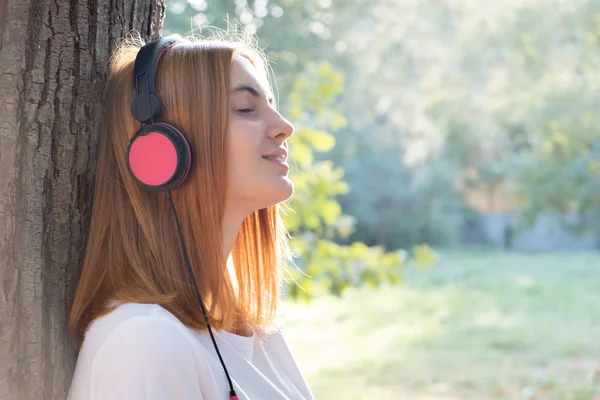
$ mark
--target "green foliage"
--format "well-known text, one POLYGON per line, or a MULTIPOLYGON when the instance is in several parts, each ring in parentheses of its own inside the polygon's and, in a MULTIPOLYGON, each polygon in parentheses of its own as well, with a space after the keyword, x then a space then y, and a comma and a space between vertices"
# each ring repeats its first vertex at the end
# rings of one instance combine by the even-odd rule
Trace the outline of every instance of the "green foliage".
POLYGON ((335 200, 335 196, 346 193, 348 188, 343 179, 343 170, 335 167, 331 161, 315 161, 313 155, 315 151, 325 152, 331 150, 335 144, 334 136, 322 129, 330 129, 345 118, 328 106, 342 90, 343 74, 334 71, 328 63, 309 65, 305 74, 292 85, 293 90, 287 95, 283 112, 288 114, 293 121, 296 129, 289 141, 295 172, 291 175, 295 185, 295 193, 289 204, 293 212, 285 216, 285 223, 292 234, 307 230, 322 235, 326 234, 325 229, 334 225, 341 216, 341 208, 335 200), (322 128, 317 129, 315 125, 322 128))
MULTIPOLYGON (((341 296, 344 290, 351 287, 367 286, 373 288, 378 287, 384 283, 399 284, 408 260, 406 251, 386 252, 383 248, 375 246, 370 247, 360 242, 355 242, 347 246, 343 246, 328 240, 317 240, 314 247, 308 247, 306 237, 302 240, 293 240, 292 245, 299 254, 303 249, 308 251, 302 255, 302 269, 289 269, 289 280, 294 283, 288 287, 288 293, 290 297, 305 300, 309 300, 317 294, 327 293, 337 296, 341 296)), ((437 256, 427 244, 413 247, 414 263, 420 268, 425 268, 437 261, 437 256)))
POLYGON ((351 239, 383 246, 387 248, 407 248, 422 242, 448 244, 458 239, 456 233, 459 229, 461 218, 461 207, 455 186, 458 175, 456 169, 440 155, 429 155, 426 162, 408 166, 403 160, 406 156, 406 151, 399 145, 381 148, 381 144, 367 137, 357 139, 358 143, 353 152, 345 156, 342 164, 348 177, 350 191, 341 201, 344 210, 356 217, 358 227, 351 239))
POLYGON ((600 154, 600 119, 594 110, 600 99, 597 88, 600 81, 597 71, 600 66, 600 48, 597 43, 600 32, 600 3, 592 1, 582 1, 576 8, 567 3, 561 4, 557 11, 542 3, 535 3, 527 7, 515 7, 515 16, 506 22, 499 34, 508 38, 506 48, 512 56, 507 58, 509 77, 504 94, 506 102, 493 116, 507 126, 519 126, 520 159, 512 165, 515 174, 519 194, 524 204, 523 214, 525 223, 531 223, 540 212, 553 211, 561 220, 567 213, 576 212, 581 215, 577 223, 563 221, 565 225, 576 229, 600 232, 600 176, 596 167, 600 154))
MULTIPOLYGON (((345 125, 345 118, 333 106, 338 95, 342 93, 344 79, 342 74, 334 70, 329 63, 308 64, 305 73, 293 84, 285 105, 297 128, 296 132, 289 141, 297 170, 292 176, 296 191, 289 204, 292 211, 285 216, 284 221, 292 236, 291 246, 298 259, 298 269, 290 269, 288 296, 307 300, 319 293, 326 292, 339 296, 346 288, 367 285, 375 287, 384 282, 399 283, 407 259, 403 252, 386 252, 382 247, 369 247, 363 243, 356 242, 346 246, 335 243, 334 238, 347 238, 352 231, 352 221, 350 217, 342 214, 342 209, 335 197, 347 193, 348 188, 343 179, 343 170, 335 167, 330 160, 315 161, 313 152, 325 152, 331 150, 335 144, 334 136, 322 129, 337 129, 345 125)), ((426 246, 421 246, 416 250, 418 266, 426 266, 435 261, 435 254, 426 246)))
MULTIPOLYGON (((451 184, 487 186, 491 190, 502 185, 516 188, 515 193, 521 200, 525 220, 532 222, 540 212, 555 211, 559 216, 571 210, 580 213, 578 228, 600 232, 600 182, 597 169, 599 155, 600 121, 598 113, 593 111, 599 102, 600 69, 600 5, 599 1, 560 2, 550 5, 545 1, 453 2, 427 0, 416 2, 372 2, 369 10, 351 23, 358 28, 368 26, 363 38, 353 34, 353 59, 348 59, 355 72, 348 103, 352 108, 350 126, 365 126, 364 121, 381 120, 382 124, 369 124, 384 149, 394 142, 404 155, 419 147, 430 155, 444 147, 442 158, 431 157, 417 168, 427 168, 443 160, 456 174, 457 179, 451 184), (374 104, 370 109, 364 111, 364 104, 374 104)), ((353 192, 358 180, 343 163, 351 190, 348 204, 356 203, 353 192)), ((375 230, 379 221, 369 222, 365 215, 358 222, 375 230)), ((451 220, 440 219, 437 226, 451 227, 451 220)), ((379 201, 390 197, 386 191, 379 191, 379 201)), ((376 149, 370 157, 382 156, 380 149, 376 149)), ((442 194, 450 199, 454 193, 450 190, 442 194)), ((402 167, 397 156, 393 161, 402 167)))

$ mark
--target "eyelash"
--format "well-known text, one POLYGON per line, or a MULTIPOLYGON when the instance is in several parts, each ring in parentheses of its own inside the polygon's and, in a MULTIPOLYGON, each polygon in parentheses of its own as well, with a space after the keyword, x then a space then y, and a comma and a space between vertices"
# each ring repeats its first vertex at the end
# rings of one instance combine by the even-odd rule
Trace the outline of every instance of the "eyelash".
POLYGON ((245 114, 255 111, 253 110, 255 109, 248 108, 244 108, 246 109, 241 109, 237 111, 245 114))

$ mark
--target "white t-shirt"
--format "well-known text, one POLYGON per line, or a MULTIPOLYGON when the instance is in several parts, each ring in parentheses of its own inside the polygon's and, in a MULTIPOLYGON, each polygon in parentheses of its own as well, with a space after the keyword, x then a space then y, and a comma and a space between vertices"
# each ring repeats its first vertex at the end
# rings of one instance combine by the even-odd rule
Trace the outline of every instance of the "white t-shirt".
MULTIPOLYGON (((67 400, 229 400, 229 385, 208 332, 190 329, 164 308, 155 304, 125 303, 110 313, 97 319, 91 324, 79 353, 75 371, 67 400)), ((314 398, 296 363, 280 329, 278 332, 263 339, 254 333, 249 337, 240 336, 226 331, 212 331, 240 400, 305 400, 314 398)))

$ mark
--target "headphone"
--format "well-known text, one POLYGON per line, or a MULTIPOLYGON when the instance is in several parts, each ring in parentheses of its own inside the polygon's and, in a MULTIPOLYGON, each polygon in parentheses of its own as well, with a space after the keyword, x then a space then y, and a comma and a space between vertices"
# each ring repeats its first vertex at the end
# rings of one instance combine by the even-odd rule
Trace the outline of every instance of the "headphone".
POLYGON ((166 192, 176 188, 182 184, 189 172, 191 164, 191 151, 189 143, 182 132, 172 125, 162 122, 154 122, 160 118, 162 105, 155 93, 155 75, 160 58, 180 37, 171 36, 149 43, 141 48, 135 60, 134 75, 136 95, 131 106, 131 112, 134 118, 144 124, 130 140, 127 156, 127 164, 130 172, 135 181, 144 189, 154 192, 166 192))
POLYGON ((179 187, 185 180, 190 170, 192 159, 191 148, 183 132, 172 125, 160 120, 162 105, 155 92, 154 82, 158 63, 162 55, 180 39, 180 35, 172 35, 146 44, 139 51, 136 57, 134 69, 134 76, 136 95, 131 106, 131 112, 134 118, 143 124, 130 140, 126 159, 129 172, 138 185, 145 190, 152 192, 164 192, 169 200, 173 211, 186 265, 191 279, 195 287, 200 306, 213 344, 228 381, 230 390, 230 400, 238 400, 230 377, 215 340, 196 280, 194 278, 182 233, 179 219, 171 195, 171 191, 179 187))

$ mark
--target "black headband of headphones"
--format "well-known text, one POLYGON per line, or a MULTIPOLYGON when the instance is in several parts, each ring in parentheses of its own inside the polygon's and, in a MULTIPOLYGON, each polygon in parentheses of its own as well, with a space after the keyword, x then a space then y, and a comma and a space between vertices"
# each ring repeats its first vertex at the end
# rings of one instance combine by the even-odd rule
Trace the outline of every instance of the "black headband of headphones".
POLYGON ((180 35, 172 35, 167 37, 161 38, 142 47, 136 57, 134 69, 134 79, 136 90, 136 96, 131 106, 131 112, 134 118, 143 123, 150 123, 159 118, 161 111, 161 105, 160 101, 155 94, 154 83, 156 71, 161 55, 178 40, 180 39, 180 35))

